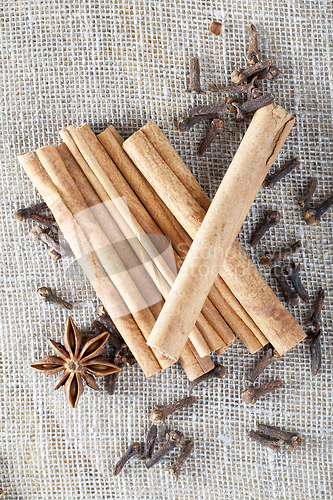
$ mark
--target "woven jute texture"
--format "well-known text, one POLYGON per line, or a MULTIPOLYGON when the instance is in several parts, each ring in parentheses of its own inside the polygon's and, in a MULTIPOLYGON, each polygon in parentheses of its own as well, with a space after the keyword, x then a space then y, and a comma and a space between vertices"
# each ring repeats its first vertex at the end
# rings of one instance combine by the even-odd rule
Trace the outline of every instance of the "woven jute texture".
MULTIPOLYGON (((7 500, 90 500, 111 499, 194 500, 198 499, 259 500, 332 499, 332 305, 332 211, 324 216, 320 224, 311 228, 305 225, 297 201, 315 175, 320 183, 313 202, 318 204, 333 193, 332 122, 333 73, 332 48, 332 2, 323 0, 242 1, 90 0, 15 0, 2 2, 1 11, 1 220, 1 397, 0 484, 7 500), (157 433, 160 446, 168 429, 179 429, 196 444, 193 454, 183 467, 178 484, 165 469, 179 454, 176 450, 148 472, 143 462, 131 461, 116 479, 111 472, 115 463, 132 441, 142 442, 149 426, 149 414, 154 404, 165 404, 188 395, 188 380, 178 364, 148 380, 137 366, 123 368, 115 396, 107 396, 105 379, 99 380, 101 391, 86 390, 76 410, 71 409, 62 390, 52 392, 55 376, 46 377, 31 370, 30 363, 51 352, 46 339, 61 340, 68 313, 37 301, 36 288, 49 284, 60 296, 74 303, 72 316, 79 329, 88 334, 96 315, 97 297, 76 264, 66 258, 55 264, 41 246, 28 238, 31 223, 17 223, 10 213, 41 199, 16 160, 16 154, 60 141, 58 131, 67 125, 88 122, 97 133, 112 123, 125 138, 151 119, 155 119, 209 195, 213 196, 246 130, 246 124, 226 126, 226 130, 201 159, 196 151, 210 124, 204 123, 187 133, 178 132, 176 122, 192 105, 213 102, 215 94, 193 97, 185 93, 189 74, 189 57, 200 57, 203 89, 212 84, 229 84, 232 69, 246 66, 247 25, 252 21, 258 28, 262 58, 273 58, 282 72, 276 82, 264 85, 275 93, 276 101, 296 117, 296 123, 272 170, 296 156, 302 165, 273 189, 261 189, 241 230, 240 240, 257 265, 262 251, 281 248, 300 239, 304 249, 293 259, 303 265, 302 276, 312 301, 292 308, 292 312, 304 327, 320 288, 327 290, 322 326, 323 367, 317 377, 311 377, 309 351, 304 341, 267 369, 258 382, 281 378, 286 386, 261 400, 254 406, 246 406, 239 397, 247 375, 262 354, 250 355, 242 344, 236 344, 214 360, 226 366, 229 374, 221 381, 214 380, 197 389, 198 404, 170 417, 157 433), (259 422, 299 432, 305 441, 293 453, 285 446, 276 454, 250 441, 245 434, 259 422), (252 251, 248 243, 253 230, 268 209, 279 209, 284 219, 252 251), (212 20, 224 22, 225 32, 217 38, 208 31, 212 20)), ((270 272, 260 269, 278 295, 283 300, 270 272)))

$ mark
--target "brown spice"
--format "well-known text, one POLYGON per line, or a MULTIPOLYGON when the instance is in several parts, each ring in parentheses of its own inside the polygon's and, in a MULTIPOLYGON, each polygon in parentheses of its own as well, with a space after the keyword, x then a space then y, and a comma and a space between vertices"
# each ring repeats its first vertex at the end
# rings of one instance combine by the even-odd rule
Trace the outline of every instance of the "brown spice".
POLYGON ((275 267, 273 270, 273 274, 277 281, 282 291, 286 301, 288 305, 294 306, 298 305, 299 301, 299 299, 297 293, 291 289, 280 269, 279 267, 275 267))
POLYGON ((192 57, 190 60, 190 83, 189 87, 186 91, 187 93, 196 94, 205 94, 205 92, 203 92, 201 88, 200 75, 200 68, 199 61, 198 57, 192 57))
POLYGON ((30 237, 35 240, 39 240, 48 246, 53 249, 59 254, 62 256, 66 254, 66 252, 64 248, 60 245, 48 234, 46 230, 44 230, 39 226, 34 226, 30 231, 30 237))
POLYGON ((267 212, 265 219, 259 226, 255 231, 250 241, 250 245, 252 246, 256 246, 268 230, 278 224, 281 220, 281 216, 279 212, 275 210, 267 212))
POLYGON ((264 424, 259 424, 258 422, 257 426, 257 430, 262 433, 274 439, 281 440, 285 443, 289 445, 292 450, 294 449, 302 443, 302 439, 299 437, 299 433, 286 432, 274 427, 269 426, 264 424))
POLYGON ((275 97, 271 92, 266 94, 257 96, 251 96, 255 98, 248 99, 244 104, 234 103, 234 106, 237 110, 237 114, 235 120, 237 122, 243 121, 249 114, 254 112, 270 104, 274 101, 275 97))
POLYGON ((84 390, 83 379, 89 387, 95 390, 99 390, 95 380, 94 376, 101 377, 121 370, 119 368, 100 355, 103 351, 109 336, 110 335, 106 332, 91 338, 82 344, 82 336, 69 316, 67 323, 66 329, 63 339, 64 345, 49 339, 49 343, 56 355, 46 356, 40 360, 31 364, 32 368, 47 375, 61 373, 53 388, 54 391, 63 386, 69 402, 74 409, 77 405, 80 397, 84 390))
POLYGON ((315 209, 310 210, 310 209, 306 210, 303 216, 304 219, 307 224, 311 226, 314 225, 319 222, 322 216, 330 209, 333 204, 333 196, 329 198, 315 209))
POLYGON ((157 426, 154 424, 152 424, 149 429, 146 438, 144 448, 144 452, 142 458, 145 460, 151 458, 153 454, 153 450, 156 439, 157 433, 157 426))
POLYGON ((213 114, 215 115, 219 113, 229 113, 237 111, 233 103, 239 102, 235 98, 230 97, 214 103, 210 105, 198 107, 193 108, 189 110, 189 115, 191 116, 204 115, 213 114))
MULTIPOLYGON (((107 391, 109 395, 114 395, 120 371, 112 373, 108 376, 107 385, 107 391)), ((127 357, 118 355, 119 356, 114 357, 112 361, 114 365, 121 369, 126 366, 127 362, 126 358, 127 357)))
POLYGON ((54 234, 58 234, 59 228, 59 227, 55 220, 51 218, 45 217, 39 214, 31 214, 31 221, 32 219, 35 223, 36 222, 42 226, 51 230, 54 234))
POLYGON ((321 346, 321 338, 322 332, 320 330, 313 332, 307 332, 307 338, 310 349, 311 363, 311 372, 313 376, 316 376, 319 372, 321 368, 322 361, 321 346))
POLYGON ((114 351, 116 357, 119 353, 120 353, 120 351, 127 347, 124 341, 120 340, 118 336, 114 335, 113 331, 108 330, 102 323, 96 320, 95 319, 92 323, 92 327, 96 329, 99 333, 108 332, 109 334, 109 343, 111 344, 114 351))
POLYGON ((217 365, 210 371, 206 373, 194 380, 190 383, 189 391, 192 392, 193 388, 205 381, 209 380, 213 378, 222 378, 226 375, 227 371, 225 367, 220 365, 217 365))
POLYGON ((301 266, 300 264, 296 265, 297 264, 293 263, 289 266, 285 266, 285 274, 288 276, 292 283, 296 292, 299 296, 304 302, 309 302, 310 298, 308 293, 301 281, 300 276, 300 272, 301 266))
POLYGON ((204 140, 200 146, 198 152, 198 156, 202 156, 210 145, 213 142, 217 135, 221 133, 224 128, 224 123, 223 119, 218 118, 214 118, 211 123, 211 126, 204 140))
POLYGON ((182 446, 185 440, 184 436, 181 432, 176 430, 171 432, 167 434, 166 440, 163 446, 150 458, 146 462, 146 466, 148 470, 155 465, 165 456, 177 446, 182 446))
POLYGON ((37 296, 44 301, 56 306, 60 307, 66 310, 71 310, 74 306, 68 302, 61 299, 55 295, 52 291, 50 287, 41 287, 37 289, 37 296))
POLYGON ((318 295, 315 307, 312 315, 310 319, 307 321, 306 326, 312 326, 317 332, 320 328, 320 326, 322 311, 324 303, 325 296, 325 292, 324 290, 320 290, 318 294, 318 295))
POLYGON ((311 201, 314 194, 318 185, 318 180, 317 178, 313 178, 310 183, 309 187, 305 194, 298 200, 298 204, 301 208, 306 209, 311 201))
POLYGON ((273 61, 271 60, 266 60, 250 66, 249 67, 244 69, 240 69, 240 68, 233 71, 231 75, 231 79, 233 83, 238 84, 243 82, 253 75, 258 74, 259 74, 264 70, 273 66, 273 61))
POLYGON ((257 378, 262 374, 266 367, 273 363, 273 362, 277 361, 281 358, 277 351, 271 346, 271 348, 270 346, 265 354, 257 364, 251 373, 247 378, 247 380, 253 383, 254 383, 257 378))
POLYGON ((139 455, 140 448, 140 444, 137 442, 131 444, 124 454, 116 464, 113 471, 113 475, 116 476, 120 473, 125 465, 130 459, 139 455))
POLYGON ((282 439, 278 440, 264 437, 254 431, 250 431, 246 434, 250 439, 255 441, 262 445, 271 449, 275 452, 278 452, 282 445, 284 441, 282 439))
POLYGON ((263 187, 273 187, 281 180, 285 177, 291 172, 297 168, 300 164, 299 160, 296 157, 288 162, 281 168, 277 170, 274 174, 266 176, 265 181, 264 179, 263 187))
POLYGON ((265 384, 261 386, 255 387, 247 387, 242 391, 241 396, 244 402, 248 404, 255 404, 259 398, 278 389, 283 387, 284 385, 282 380, 275 380, 277 381, 272 381, 265 384))
POLYGON ((190 396, 164 407, 162 406, 155 405, 153 410, 150 416, 151 421, 155 424, 163 424, 168 416, 175 412, 188 406, 190 406, 197 402, 197 398, 194 396, 190 396))
POLYGON ((274 267, 277 262, 281 261, 297 252, 301 247, 302 249, 302 242, 298 241, 296 242, 290 246, 282 250, 277 251, 273 254, 269 254, 267 253, 260 258, 260 264, 267 268, 271 268, 274 267))
POLYGON ((210 25, 210 32, 215 35, 218 36, 223 33, 224 29, 224 27, 223 23, 215 21, 212 21, 210 25))
POLYGON ((247 54, 247 60, 249 64, 254 65, 260 62, 261 58, 260 53, 258 47, 258 40, 256 26, 255 28, 254 24, 249 24, 248 30, 249 40, 249 46, 247 54))
POLYGON ((38 203, 26 208, 23 208, 13 212, 12 216, 17 220, 21 222, 26 220, 30 218, 32 214, 37 214, 44 210, 48 208, 47 204, 43 202, 42 203, 38 203))
POLYGON ((194 445, 193 441, 189 441, 182 449, 180 454, 176 461, 170 466, 169 466, 163 470, 167 471, 171 471, 176 481, 178 481, 181 467, 183 466, 185 462, 193 451, 194 449, 194 445))
POLYGON ((203 121, 210 120, 212 120, 217 115, 214 113, 211 114, 203 115, 192 116, 184 118, 181 118, 177 123, 177 128, 181 131, 186 131, 190 130, 193 126, 203 121))

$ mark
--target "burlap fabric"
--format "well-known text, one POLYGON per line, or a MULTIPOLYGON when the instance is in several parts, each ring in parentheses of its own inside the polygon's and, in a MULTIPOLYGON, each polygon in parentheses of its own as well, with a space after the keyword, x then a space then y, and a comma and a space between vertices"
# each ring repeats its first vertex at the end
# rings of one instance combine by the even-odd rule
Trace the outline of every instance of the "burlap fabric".
MULTIPOLYGON (((286 0, 282 2, 238 0, 219 2, 142 0, 106 1, 15 0, 2 2, 1 59, 1 158, 1 312, 1 484, 7 500, 95 500, 99 499, 208 500, 299 500, 304 498, 326 500, 332 498, 332 318, 332 211, 314 228, 306 227, 296 201, 314 175, 320 180, 314 200, 316 204, 332 194, 332 3, 324 0, 286 0), (232 346, 221 358, 214 357, 229 369, 224 381, 213 381, 197 390, 199 401, 194 407, 174 415, 159 429, 158 442, 162 443, 167 429, 178 429, 195 442, 195 451, 184 467, 178 483, 164 470, 178 455, 176 451, 148 472, 142 462, 131 462, 116 479, 112 474, 113 464, 132 441, 142 441, 149 426, 149 413, 154 403, 165 404, 188 394, 188 380, 178 365, 148 380, 137 366, 124 368, 114 397, 105 392, 105 381, 100 381, 101 392, 86 390, 77 409, 72 411, 62 391, 52 392, 53 378, 33 372, 28 364, 50 352, 46 338, 61 339, 68 313, 39 302, 35 292, 40 285, 49 285, 64 298, 74 302, 73 319, 81 330, 89 333, 98 300, 76 264, 65 259, 55 264, 42 247, 28 238, 29 223, 16 223, 11 212, 40 199, 15 158, 15 154, 60 141, 58 130, 69 124, 89 123, 97 133, 112 123, 125 138, 153 117, 209 194, 213 196, 238 146, 247 125, 230 125, 202 159, 195 153, 209 125, 203 123, 188 133, 179 133, 174 123, 194 104, 214 101, 213 94, 193 98, 184 92, 188 83, 189 57, 200 56, 203 86, 229 83, 232 69, 246 65, 246 28, 249 21, 258 25, 262 56, 274 58, 282 73, 275 83, 265 87, 274 91, 277 101, 296 117, 296 124, 273 169, 295 156, 301 159, 301 167, 273 189, 261 189, 241 231, 240 239, 256 264, 262 250, 280 248, 301 238, 305 249, 294 258, 304 266, 303 279, 311 295, 311 304, 294 307, 291 311, 304 327, 320 287, 327 291, 323 322, 323 368, 316 378, 311 376, 308 346, 303 342, 284 356, 283 360, 267 369, 260 382, 281 378, 286 386, 253 406, 245 406, 240 397, 245 377, 262 354, 251 356, 241 344, 232 346), (285 446, 277 455, 246 439, 247 430, 254 429, 257 421, 300 432, 305 442, 293 453, 285 446), (248 244, 251 233, 268 208, 280 209, 284 219, 253 251, 248 244), (209 25, 213 19, 224 22, 225 31, 219 38, 209 33, 209 25)), ((281 299, 270 272, 263 274, 281 299)))

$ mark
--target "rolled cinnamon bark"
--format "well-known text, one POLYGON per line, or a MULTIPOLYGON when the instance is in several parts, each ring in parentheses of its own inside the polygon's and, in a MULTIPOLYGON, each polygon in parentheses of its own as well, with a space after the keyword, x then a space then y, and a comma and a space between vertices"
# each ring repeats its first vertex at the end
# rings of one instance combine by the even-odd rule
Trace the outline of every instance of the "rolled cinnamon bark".
MULTIPOLYGON (((263 180, 294 123, 294 119, 279 106, 272 104, 256 112, 230 167, 222 182, 201 228, 200 225, 204 218, 204 212, 164 162, 142 131, 137 132, 123 143, 123 147, 190 235, 194 237, 197 231, 199 236, 193 244, 174 285, 173 292, 168 299, 149 339, 149 345, 153 345, 171 357, 176 358, 181 350, 189 326, 192 322, 203 299, 227 254, 263 180), (204 277, 199 276, 200 266, 208 274, 204 277), (201 290, 195 297, 188 290, 201 290), (184 307, 175 309, 175 300, 184 307), (173 329, 171 335, 169 327, 172 323, 173 329)), ((281 355, 305 337, 303 331, 266 284, 268 290, 264 288, 261 281, 262 301, 251 308, 251 304, 247 304, 247 310, 256 323, 281 355), (290 331, 285 331, 285 324, 291 327, 290 331)), ((250 297, 256 284, 242 275, 243 288, 248 289, 250 297)), ((238 290, 234 289, 227 283, 237 297, 238 290)))
MULTIPOLYGON (((159 223, 159 226, 163 233, 167 234, 175 250, 175 257, 178 270, 183 262, 177 253, 181 253, 184 258, 192 241, 185 230, 178 232, 181 234, 182 240, 180 244, 177 234, 175 235, 170 226, 164 224, 166 220, 173 216, 165 204, 155 203, 156 195, 147 181, 142 175, 121 147, 119 141, 119 134, 114 135, 115 128, 111 125, 107 129, 97 136, 106 150, 138 197, 142 200, 146 209, 154 220, 159 223), (158 220, 154 215, 159 214, 158 220), (159 213, 163 210, 163 217, 159 213)), ((247 337, 251 335, 246 326, 235 315, 232 310, 220 295, 216 288, 213 285, 211 293, 214 298, 210 303, 210 294, 203 307, 202 312, 207 321, 210 323, 227 346, 231 345, 236 340, 234 335, 219 313, 225 312, 225 318, 228 323, 232 323, 231 327, 241 331, 240 338, 245 340, 245 343, 253 353, 262 347, 260 343, 255 341, 247 342, 247 337)), ((84 129, 88 138, 88 125, 80 126, 80 130, 84 129)), ((218 352, 223 353, 225 349, 222 345, 218 352)))
MULTIPOLYGON (((236 340, 230 329, 226 329, 225 323, 221 317, 219 322, 215 322, 210 309, 210 300, 246 346, 252 354, 268 343, 268 341, 221 279, 219 276, 213 286, 206 301, 202 312, 228 346, 236 340), (224 332, 218 332, 218 325, 224 332)), ((122 148, 118 142, 119 134, 114 135, 115 128, 111 125, 107 129, 97 136, 139 198, 144 201, 145 207, 152 217, 160 210, 159 206, 154 204, 154 199, 149 198, 146 193, 153 189, 148 182, 141 174, 122 148)), ((164 156, 169 158, 173 166, 176 159, 181 160, 167 139, 154 122, 152 121, 143 127, 142 131, 149 133, 149 137, 154 141, 154 146, 159 147, 164 156)), ((180 254, 184 259, 193 241, 184 229, 182 233, 178 230, 184 241, 179 245, 172 232, 167 233, 176 252, 175 256, 178 270, 183 262, 177 254, 180 254)), ((207 199, 210 204, 209 199, 193 176, 186 173, 187 167, 183 164, 185 168, 181 169, 184 171, 183 181, 188 182, 194 192, 197 184, 202 192, 197 198, 203 202, 207 199)), ((164 203, 163 208, 167 217, 174 217, 168 207, 164 203)), ((160 219, 160 228, 163 232, 168 229, 162 225, 164 221, 160 219)))
MULTIPOLYGON (((112 182, 114 178, 118 180, 118 185, 124 188, 127 203, 130 207, 134 207, 135 212, 142 222, 147 223, 149 228, 154 227, 149 216, 138 200, 133 200, 131 189, 121 175, 89 127, 82 127, 85 131, 85 139, 73 126, 60 132, 68 147, 93 185, 102 196, 107 208, 111 207, 108 200, 112 199, 116 206, 112 214, 117 223, 122 229, 129 241, 133 241, 133 236, 143 237, 144 233, 143 227, 138 223, 133 214, 130 213, 124 203, 119 202, 120 196, 112 182), (134 233, 130 235, 124 232, 124 219, 134 233)), ((224 339, 219 337, 206 320, 201 315, 198 320, 199 324, 192 329, 191 339, 200 356, 204 356, 216 349, 225 349, 224 339)), ((154 261, 169 285, 160 290, 164 297, 167 297, 175 278, 168 265, 158 253, 157 249, 153 249, 151 256, 155 256, 154 261)), ((150 242, 149 238, 141 239, 143 246, 149 252, 152 245, 148 248, 144 245, 150 242)), ((161 232, 155 224, 158 234, 161 232)))
POLYGON ((162 369, 152 351, 147 345, 145 339, 116 289, 111 282, 93 251, 88 241, 69 210, 63 201, 56 187, 34 153, 27 153, 18 156, 18 160, 52 212, 74 254, 90 281, 97 294, 105 306, 110 316, 114 318, 114 322, 147 377, 150 377, 162 369))
MULTIPOLYGON (((191 195, 206 212, 212 202, 199 183, 185 164, 161 130, 152 119, 141 129, 171 170, 187 189, 191 195)), ((256 337, 262 346, 268 343, 267 339, 248 313, 247 313, 242 305, 236 298, 224 281, 218 276, 214 283, 219 292, 230 307, 236 314, 230 314, 227 310, 225 319, 252 353, 259 349, 258 344, 248 330, 244 329, 238 320, 239 317, 256 337)), ((114 127, 112 127, 110 132, 114 132, 114 127)), ((249 256, 246 260, 250 261, 249 256)))

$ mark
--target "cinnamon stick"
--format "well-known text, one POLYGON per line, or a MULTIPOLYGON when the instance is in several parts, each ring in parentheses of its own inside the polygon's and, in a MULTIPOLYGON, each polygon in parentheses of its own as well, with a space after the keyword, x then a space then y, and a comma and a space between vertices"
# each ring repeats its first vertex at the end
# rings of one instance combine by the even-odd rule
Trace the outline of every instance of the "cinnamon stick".
MULTIPOLYGON (((147 210, 153 218, 162 210, 164 211, 163 218, 159 216, 159 225, 161 230, 168 235, 175 250, 175 257, 178 270, 182 264, 182 260, 178 254, 181 253, 184 259, 192 240, 183 228, 180 232, 183 240, 179 245, 179 241, 172 231, 168 231, 168 227, 163 224, 169 218, 174 217, 165 205, 155 204, 156 196, 151 197, 146 194, 153 191, 151 187, 121 147, 117 138, 114 134, 114 127, 110 126, 98 136, 98 138, 112 159, 121 171, 125 178, 136 194, 144 203, 147 210)), ((247 330, 245 325, 237 318, 230 307, 219 294, 216 288, 213 285, 209 298, 213 301, 206 300, 202 310, 203 315, 207 319, 217 332, 226 345, 230 345, 235 341, 235 337, 219 313, 226 312, 225 318, 233 329, 247 330)), ((262 345, 257 342, 254 350, 260 349, 262 345)), ((222 348, 220 354, 226 349, 222 348)))
POLYGON ((151 349, 147 345, 144 338, 128 309, 117 291, 106 274, 88 241, 69 210, 63 201, 56 187, 34 153, 27 153, 18 156, 18 160, 49 207, 77 259, 90 281, 97 294, 114 320, 115 324, 147 377, 151 376, 158 372, 161 368, 151 349))
MULTIPOLYGON (((218 276, 209 294, 209 298, 213 303, 220 313, 243 342, 252 354, 268 343, 268 341, 263 334, 225 284, 218 276)), ((183 182, 188 184, 199 201, 205 206, 209 206, 210 200, 177 154, 174 149, 153 120, 146 125, 142 129, 147 136, 158 150, 164 159, 168 157, 173 170, 181 172, 183 182)), ((119 161, 118 165, 124 176, 136 191, 138 195, 142 192, 152 189, 146 179, 144 184, 141 177, 131 159, 127 162, 119 161), (138 173, 135 178, 133 171, 138 173)), ((117 150, 117 145, 113 137, 114 127, 110 126, 105 131, 98 135, 98 137, 112 158, 116 161, 120 154, 117 150)), ((169 237, 173 246, 184 259, 192 242, 192 240, 185 231, 184 243, 181 248, 175 248, 176 242, 169 233, 169 237)), ((223 340, 229 345, 236 339, 229 330, 222 335, 223 340)), ((146 207, 153 217, 158 208, 146 201, 146 207)), ((212 318, 203 311, 203 313, 210 322, 212 318)), ((165 206, 168 216, 171 214, 170 210, 165 206)), ((177 263, 178 270, 181 266, 178 258, 177 263)), ((122 155, 128 158, 124 150, 122 155)))
MULTIPOLYGON (((219 190, 218 196, 209 217, 205 217, 205 225, 197 244, 192 246, 188 256, 194 255, 198 258, 195 267, 190 267, 191 259, 187 258, 178 276, 174 286, 175 293, 168 299, 149 339, 149 344, 157 345, 167 356, 176 357, 181 349, 188 327, 192 322, 201 301, 211 281, 225 257, 253 199, 259 188, 258 181, 270 167, 294 123, 294 119, 278 106, 274 104, 257 111, 240 146, 219 190), (165 328, 171 319, 175 321, 175 315, 180 321, 178 331, 182 331, 182 336, 168 335, 165 328), (176 290, 183 290, 184 283, 187 290, 181 296, 183 307, 179 316, 172 310, 172 298, 180 298, 176 290), (198 264, 208 266, 209 276, 203 280, 192 275, 198 264), (220 250, 220 255, 212 255, 208 262, 202 252, 207 244, 212 248, 218 243, 220 250), (240 197, 239 193, 243 195, 244 203, 236 204, 235 211, 230 209, 240 197), (217 219, 226 211, 223 225, 217 225, 217 219), (194 288, 198 292, 195 301, 188 291, 194 288), (190 283, 186 280, 192 272, 190 283), (228 192, 223 190, 227 183, 228 192), (201 250, 198 257, 197 249, 201 250), (242 182, 246 177, 247 183, 242 182)), ((143 133, 139 131, 126 141, 123 146, 163 200, 193 238, 196 234, 204 217, 204 212, 168 167, 143 133), (162 191, 167 185, 167 193, 162 191)), ((304 337, 304 333, 267 286, 270 292, 262 286, 260 292, 264 302, 251 307, 247 304, 246 311, 250 309, 256 323, 281 355, 304 337), (285 323, 292 327, 290 331, 284 330, 285 323)), ((240 283, 244 281, 243 290, 254 288, 254 284, 243 273, 240 283)), ((252 290, 252 296, 258 292, 252 290)))
MULTIPOLYGON (((117 169, 89 127, 80 126, 80 130, 84 130, 84 138, 75 128, 71 127, 61 132, 61 134, 69 148, 87 174, 90 166, 94 175, 89 174, 93 186, 98 185, 98 190, 101 191, 101 183, 106 189, 107 193, 102 193, 105 201, 109 196, 116 205, 117 209, 134 232, 133 236, 143 236, 144 230, 123 204, 119 202, 120 196, 118 192, 110 179, 118 178, 121 187, 125 187, 124 179, 119 179, 120 172, 117 171, 117 175, 113 175, 115 169, 117 169)), ((205 318, 200 315, 198 329, 195 325, 191 334, 191 339, 200 355, 204 356, 216 349, 225 349, 225 342, 215 332, 205 318)), ((153 249, 156 264, 169 285, 172 285, 175 279, 175 275, 171 273, 170 269, 163 260, 156 249, 153 249)), ((130 189, 127 184, 123 191, 129 195, 125 198, 129 205, 133 197, 130 189)), ((137 214, 142 214, 146 210, 139 208, 140 204, 136 201, 130 204, 135 208, 137 214)), ((118 224, 123 228, 124 221, 119 220, 119 214, 112 213, 118 224)), ((166 286, 161 292, 166 298, 169 292, 166 286)), ((145 238, 142 242, 147 251, 152 250, 144 245, 150 238, 145 238)), ((146 214, 144 220, 152 226, 149 219, 149 215, 146 214)), ((131 238, 131 235, 126 234, 126 238, 131 238)), ((106 202, 108 209, 110 205, 106 202)))
MULTIPOLYGON (((141 129, 157 151, 175 175, 188 190, 191 195, 204 210, 206 213, 211 203, 210 199, 201 186, 187 167, 166 137, 154 121, 152 120, 141 129)), ((268 341, 251 317, 245 310, 242 305, 235 297, 223 280, 218 276, 215 281, 215 285, 219 292, 230 307, 236 314, 231 314, 228 310, 222 309, 226 320, 249 350, 252 353, 260 349, 259 344, 262 346, 266 345, 268 341), (242 322, 246 325, 247 329, 243 326, 242 322), (256 336, 257 342, 251 332, 256 336)))
MULTIPOLYGON (((136 261, 136 256, 129 245, 127 240, 122 241, 123 236, 118 227, 114 227, 114 222, 110 215, 85 176, 64 142, 56 148, 68 171, 97 220, 100 224, 107 232, 107 236, 111 238, 116 238, 123 243, 120 249, 120 258, 128 260, 124 263, 127 269, 132 269, 132 267, 141 263, 136 261), (131 262, 127 262, 131 256, 131 262)), ((200 376, 201 372, 205 373, 212 368, 213 364, 209 357, 200 357, 191 343, 192 350, 187 345, 179 360, 190 381, 200 376)), ((162 368, 170 367, 170 361, 156 352, 154 353, 162 368)), ((160 302, 149 306, 156 320, 161 310, 162 305, 160 302)), ((142 271, 137 279, 140 282, 144 281, 143 289, 151 288, 151 283, 147 279, 142 271)), ((133 279, 139 288, 139 284, 133 279)), ((150 300, 154 299, 149 295, 150 300)))

